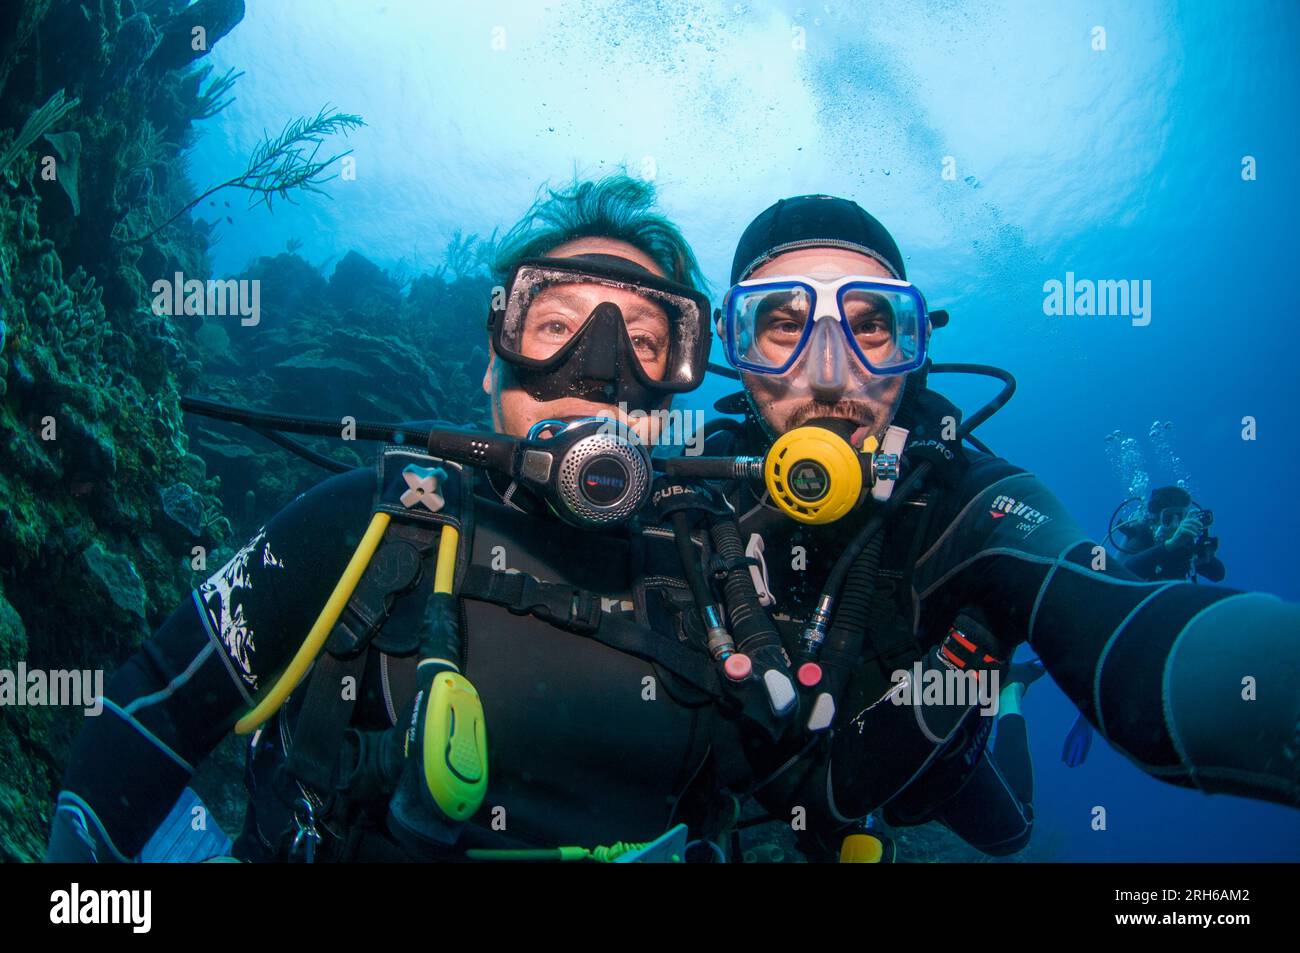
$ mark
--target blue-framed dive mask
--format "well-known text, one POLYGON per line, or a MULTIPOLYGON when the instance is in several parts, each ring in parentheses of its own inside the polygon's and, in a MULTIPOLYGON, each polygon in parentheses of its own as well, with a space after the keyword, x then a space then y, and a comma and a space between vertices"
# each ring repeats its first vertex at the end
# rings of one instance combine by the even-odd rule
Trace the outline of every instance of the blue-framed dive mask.
POLYGON ((794 367, 815 337, 825 345, 833 338, 841 339, 863 368, 875 375, 900 375, 917 369, 925 363, 929 320, 923 296, 911 283, 893 279, 849 275, 826 282, 806 275, 745 280, 732 287, 724 300, 723 323, 728 359, 734 367, 753 374, 782 375, 794 367))

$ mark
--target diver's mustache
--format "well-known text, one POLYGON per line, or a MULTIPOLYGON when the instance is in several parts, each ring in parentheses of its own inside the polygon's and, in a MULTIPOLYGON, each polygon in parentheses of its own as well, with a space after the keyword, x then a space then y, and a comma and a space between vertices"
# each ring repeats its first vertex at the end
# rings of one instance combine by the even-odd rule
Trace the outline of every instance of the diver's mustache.
POLYGON ((864 402, 853 400, 842 400, 834 402, 826 402, 814 401, 800 407, 791 415, 789 427, 794 428, 816 418, 832 417, 848 419, 863 425, 870 426, 876 424, 876 413, 872 406, 864 402))

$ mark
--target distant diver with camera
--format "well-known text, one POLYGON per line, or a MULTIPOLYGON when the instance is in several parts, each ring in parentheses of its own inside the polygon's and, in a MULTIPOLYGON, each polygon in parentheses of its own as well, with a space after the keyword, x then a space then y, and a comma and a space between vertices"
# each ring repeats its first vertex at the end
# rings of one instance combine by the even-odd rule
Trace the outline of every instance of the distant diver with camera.
POLYGON ((1113 529, 1125 536, 1125 545, 1118 545, 1125 567, 1139 577, 1148 581, 1181 580, 1195 581, 1198 576, 1218 584, 1226 577, 1225 567, 1217 557, 1219 538, 1208 535, 1213 519, 1212 511, 1196 505, 1188 491, 1178 486, 1163 486, 1152 490, 1146 504, 1146 513, 1113 529))

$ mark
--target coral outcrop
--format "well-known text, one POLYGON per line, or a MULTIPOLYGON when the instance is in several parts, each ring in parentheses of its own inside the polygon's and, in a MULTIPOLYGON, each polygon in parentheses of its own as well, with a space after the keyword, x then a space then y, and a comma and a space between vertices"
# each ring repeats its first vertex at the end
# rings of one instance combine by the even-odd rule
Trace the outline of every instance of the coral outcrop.
MULTIPOLYGON (((0 9, 0 669, 115 669, 255 525, 323 474, 257 437, 183 419, 179 396, 192 392, 264 408, 393 419, 439 418, 481 424, 487 407, 477 386, 487 358, 480 344, 488 280, 469 273, 471 240, 460 240, 447 269, 410 281, 393 279, 358 254, 346 256, 328 276, 291 253, 257 261, 241 277, 266 283, 260 327, 157 313, 150 286, 161 277, 210 278, 211 226, 188 211, 205 189, 187 178, 182 156, 196 141, 196 123, 220 113, 239 74, 214 75, 202 57, 243 18, 243 0, 14 0, 0 9)), ((82 710, 69 707, 0 705, 0 860, 34 860, 42 856, 52 805, 82 710)), ((205 769, 199 783, 223 824, 240 823, 239 748, 230 744, 205 769)), ((269 139, 269 163, 255 168, 253 184, 283 197, 281 186, 314 187, 318 174, 309 166, 286 167, 269 139)), ((360 118, 327 113, 289 123, 284 134, 358 126, 360 118)), ((319 447, 353 464, 369 459, 365 447, 319 447)))

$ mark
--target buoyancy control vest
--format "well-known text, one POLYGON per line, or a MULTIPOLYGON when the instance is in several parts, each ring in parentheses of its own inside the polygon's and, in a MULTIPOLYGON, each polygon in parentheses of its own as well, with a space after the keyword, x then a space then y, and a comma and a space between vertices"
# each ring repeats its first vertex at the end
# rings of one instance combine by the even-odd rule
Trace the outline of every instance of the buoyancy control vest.
POLYGON ((503 503, 483 472, 460 467, 404 447, 386 447, 380 457, 374 510, 392 517, 384 539, 309 676, 278 715, 252 738, 246 774, 252 801, 241 852, 264 859, 293 853, 308 823, 322 840, 319 859, 393 859, 393 852, 374 848, 382 833, 383 792, 369 805, 352 800, 355 792, 340 792, 339 756, 347 760, 349 732, 382 731, 409 718, 414 693, 415 631, 431 590, 432 556, 443 524, 460 530, 456 580, 461 599, 462 669, 480 692, 487 726, 489 781, 482 807, 466 826, 461 846, 547 846, 653 840, 678 818, 678 801, 705 764, 713 711, 703 633, 680 568, 671 532, 650 527, 598 534, 568 526, 513 496, 503 503), (618 621, 617 639, 589 631, 601 619, 618 621), (339 679, 351 676, 357 688, 350 701, 338 692, 339 679))
MULTIPOLYGON (((918 818, 925 814, 924 778, 942 763, 944 775, 962 774, 976 763, 988 737, 989 719, 978 718, 973 710, 943 713, 945 721, 956 726, 945 739, 933 736, 914 713, 885 703, 870 718, 862 715, 899 685, 895 673, 932 665, 962 607, 952 607, 952 613, 919 613, 912 575, 945 490, 932 484, 903 505, 883 527, 884 539, 870 604, 867 635, 849 678, 834 731, 840 736, 856 733, 854 758, 837 756, 845 746, 843 736, 822 757, 836 756, 830 786, 820 771, 809 772, 803 789, 776 797, 816 803, 819 811, 846 821, 866 814, 903 795, 912 804, 911 817, 918 818), (848 786, 850 772, 859 776, 848 786)), ((866 498, 862 513, 826 526, 806 527, 794 523, 747 485, 736 485, 732 497, 747 550, 761 564, 754 569, 770 601, 768 608, 791 652, 832 565, 878 503, 866 498)), ((960 422, 962 412, 943 396, 911 380, 895 423, 917 436, 939 433, 947 421, 960 422)), ((739 430, 717 434, 706 447, 706 454, 755 453, 765 442, 751 411, 739 430)))

